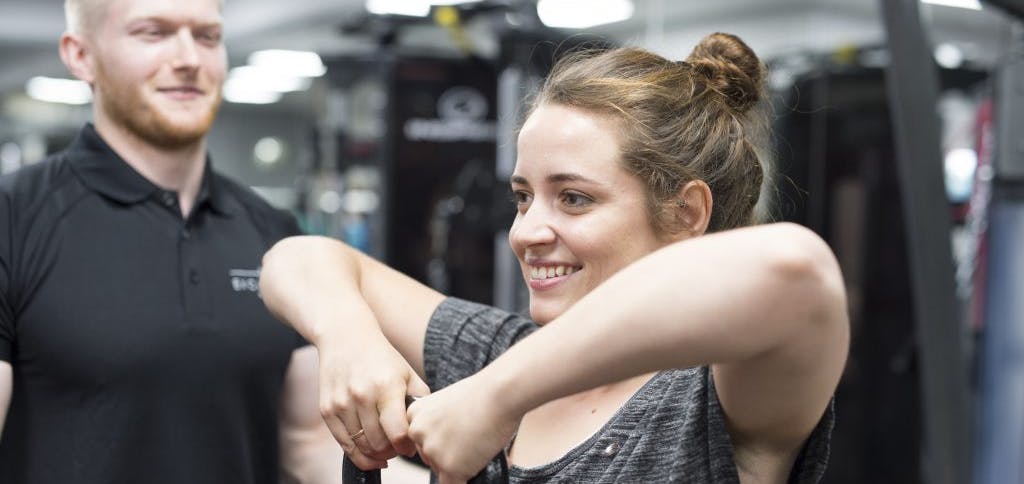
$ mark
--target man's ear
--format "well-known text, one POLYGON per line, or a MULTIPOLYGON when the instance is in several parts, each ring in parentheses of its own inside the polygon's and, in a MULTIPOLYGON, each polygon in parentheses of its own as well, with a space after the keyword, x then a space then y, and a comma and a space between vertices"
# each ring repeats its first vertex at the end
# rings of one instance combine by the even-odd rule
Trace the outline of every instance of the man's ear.
POLYGON ((72 75, 85 82, 92 85, 95 78, 95 68, 94 59, 89 45, 81 35, 65 32, 60 39, 59 49, 61 59, 72 75))
POLYGON ((676 197, 678 214, 682 230, 678 233, 683 236, 699 236, 705 233, 709 225, 713 206, 713 200, 710 188, 703 180, 692 180, 683 185, 679 190, 676 197))

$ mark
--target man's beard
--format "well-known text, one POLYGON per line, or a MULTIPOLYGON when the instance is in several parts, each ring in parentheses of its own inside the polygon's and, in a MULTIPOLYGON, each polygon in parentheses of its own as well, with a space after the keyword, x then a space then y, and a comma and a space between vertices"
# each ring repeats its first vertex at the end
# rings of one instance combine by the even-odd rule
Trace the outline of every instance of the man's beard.
POLYGON ((132 85, 119 80, 117 76, 109 76, 102 66, 97 66, 95 88, 100 94, 98 98, 101 108, 115 124, 122 127, 141 139, 157 147, 168 149, 180 148, 196 143, 207 134, 215 118, 221 102, 220 90, 217 91, 215 102, 209 104, 207 112, 184 122, 173 119, 160 111, 142 96, 139 85, 132 85))

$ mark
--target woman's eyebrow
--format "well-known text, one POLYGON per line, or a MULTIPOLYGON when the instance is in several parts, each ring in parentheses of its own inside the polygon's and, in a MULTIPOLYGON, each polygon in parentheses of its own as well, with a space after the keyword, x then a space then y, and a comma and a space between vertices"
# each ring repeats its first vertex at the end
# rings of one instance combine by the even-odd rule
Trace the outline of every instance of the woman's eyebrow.
MULTIPOLYGON (((546 177, 546 181, 549 183, 558 183, 571 181, 587 183, 597 185, 603 185, 603 183, 586 177, 577 173, 554 173, 546 177)), ((530 185, 526 178, 518 175, 515 175, 510 178, 510 183, 520 185, 530 186, 530 185)))
POLYGON ((557 183, 570 181, 587 183, 597 185, 603 185, 602 183, 577 173, 557 173, 546 176, 546 180, 550 183, 557 183))

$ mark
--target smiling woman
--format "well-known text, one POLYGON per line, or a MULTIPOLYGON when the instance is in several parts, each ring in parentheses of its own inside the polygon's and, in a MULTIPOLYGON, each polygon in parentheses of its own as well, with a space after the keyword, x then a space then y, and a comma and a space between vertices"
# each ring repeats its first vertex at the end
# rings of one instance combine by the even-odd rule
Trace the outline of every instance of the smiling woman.
POLYGON ((542 324, 555 318, 613 274, 640 257, 664 245, 668 241, 654 227, 644 208, 644 182, 621 167, 619 120, 606 115, 595 115, 583 110, 559 104, 543 104, 530 115, 520 134, 517 164, 511 180, 517 207, 517 215, 509 234, 511 247, 522 264, 523 275, 530 290, 530 312, 535 322, 542 324))
POLYGON ((530 319, 438 293, 334 240, 297 237, 280 242, 265 256, 261 284, 264 301, 277 316, 318 346, 321 358, 320 407, 334 435, 360 468, 380 467, 394 454, 417 451, 443 482, 463 482, 501 451, 508 452, 513 482, 817 482, 824 472, 833 417, 830 401, 847 356, 848 328, 842 279, 830 249, 812 232, 792 224, 751 225, 765 175, 760 153, 765 134, 764 67, 748 46, 730 34, 711 34, 684 61, 674 62, 637 48, 581 53, 560 61, 539 93, 518 137, 518 157, 511 181, 517 213, 508 237, 530 291, 530 319), (404 396, 429 394, 407 409, 404 396))

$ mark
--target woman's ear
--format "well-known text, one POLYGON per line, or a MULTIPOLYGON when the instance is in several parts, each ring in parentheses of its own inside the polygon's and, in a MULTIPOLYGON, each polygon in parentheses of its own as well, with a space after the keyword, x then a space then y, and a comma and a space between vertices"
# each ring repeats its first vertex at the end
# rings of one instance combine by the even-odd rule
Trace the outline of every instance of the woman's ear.
POLYGON ((703 180, 694 180, 682 185, 676 197, 680 226, 681 230, 678 233, 681 238, 703 235, 706 231, 710 222, 713 205, 713 199, 709 186, 703 180))

